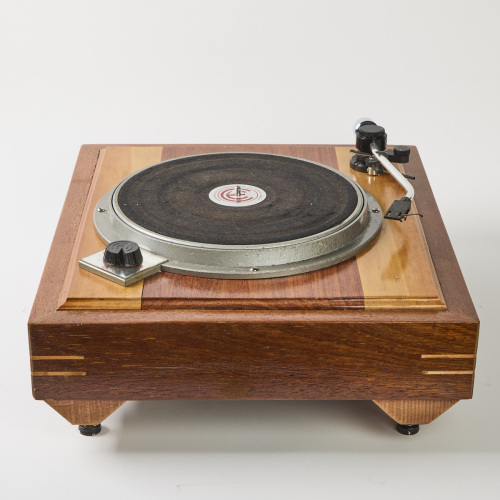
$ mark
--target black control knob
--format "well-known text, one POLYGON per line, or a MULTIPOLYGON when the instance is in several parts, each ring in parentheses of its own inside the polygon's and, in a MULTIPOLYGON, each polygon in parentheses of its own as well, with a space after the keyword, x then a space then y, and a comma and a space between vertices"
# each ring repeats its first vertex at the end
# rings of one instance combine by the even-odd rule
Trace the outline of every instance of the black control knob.
POLYGON ((143 257, 141 251, 137 243, 132 241, 120 240, 111 243, 107 245, 104 256, 104 263, 111 266, 120 267, 135 267, 143 263, 143 257))

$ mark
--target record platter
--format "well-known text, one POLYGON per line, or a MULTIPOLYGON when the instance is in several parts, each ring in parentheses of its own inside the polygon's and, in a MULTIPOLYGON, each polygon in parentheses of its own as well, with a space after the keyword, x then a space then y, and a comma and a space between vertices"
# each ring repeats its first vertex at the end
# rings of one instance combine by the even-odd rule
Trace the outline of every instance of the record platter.
POLYGON ((88 436, 99 432, 101 422, 126 401, 176 399, 370 399, 396 421, 399 433, 414 434, 461 399, 471 399, 479 323, 415 147, 388 147, 386 129, 367 119, 355 125, 356 145, 211 145, 83 146, 29 322, 33 395, 46 402, 88 436))

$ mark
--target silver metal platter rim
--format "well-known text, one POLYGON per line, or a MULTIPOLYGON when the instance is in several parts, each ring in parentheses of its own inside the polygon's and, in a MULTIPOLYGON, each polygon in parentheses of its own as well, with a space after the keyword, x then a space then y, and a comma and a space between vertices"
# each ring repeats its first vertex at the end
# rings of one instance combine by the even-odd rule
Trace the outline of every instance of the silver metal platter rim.
POLYGON ((163 242, 181 246, 206 249, 221 250, 227 251, 234 250, 240 251, 244 249, 249 250, 280 248, 298 245, 302 243, 315 241, 337 233, 349 225, 359 216, 366 204, 365 193, 355 181, 345 174, 333 168, 320 163, 295 157, 265 153, 226 152, 184 156, 160 162, 143 168, 127 176, 103 197, 97 206, 102 206, 101 201, 110 194, 109 206, 108 210, 112 211, 121 222, 127 225, 134 230, 163 242), (358 196, 358 202, 353 212, 346 220, 334 227, 313 235, 302 238, 273 243, 254 245, 222 245, 192 242, 188 240, 183 240, 170 237, 145 229, 132 221, 122 212, 118 205, 117 199, 119 191, 124 184, 131 178, 141 172, 167 162, 182 159, 201 156, 205 157, 219 155, 222 154, 250 154, 272 156, 280 156, 286 158, 307 162, 325 168, 346 179, 355 190, 358 196))

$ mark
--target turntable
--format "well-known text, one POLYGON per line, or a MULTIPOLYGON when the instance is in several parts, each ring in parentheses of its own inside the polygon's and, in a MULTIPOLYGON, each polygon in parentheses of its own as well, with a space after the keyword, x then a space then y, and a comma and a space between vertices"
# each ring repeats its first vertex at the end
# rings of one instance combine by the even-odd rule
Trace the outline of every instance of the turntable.
POLYGON ((165 145, 129 146, 99 145, 82 147, 29 322, 33 396, 46 402, 87 436, 99 433, 101 422, 126 401, 180 399, 371 399, 396 421, 399 433, 414 434, 461 399, 471 399, 479 323, 415 146, 388 147, 385 129, 366 119, 355 126, 356 146, 304 145, 165 145))

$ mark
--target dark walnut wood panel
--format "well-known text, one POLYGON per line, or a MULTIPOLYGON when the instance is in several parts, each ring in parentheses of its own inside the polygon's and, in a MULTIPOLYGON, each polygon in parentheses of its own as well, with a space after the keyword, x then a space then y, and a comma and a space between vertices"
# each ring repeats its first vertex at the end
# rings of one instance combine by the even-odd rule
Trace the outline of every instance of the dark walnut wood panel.
MULTIPOLYGON (((443 354, 474 355, 476 338, 475 329, 469 326, 392 324, 388 325, 331 323, 203 323, 155 323, 144 330, 132 325, 95 325, 92 329, 92 342, 88 342, 89 332, 68 325, 55 331, 53 327, 37 328, 37 334, 32 336, 33 355, 44 355, 55 351, 84 356, 84 376, 36 377, 36 398, 54 398, 51 390, 72 399, 96 399, 96 390, 102 391, 110 398, 129 399, 115 383, 121 377, 127 388, 131 380, 140 385, 143 395, 134 392, 134 399, 168 399, 179 393, 186 399, 209 398, 206 387, 217 388, 213 398, 234 398, 233 394, 222 395, 224 377, 230 383, 239 384, 241 397, 272 399, 293 399, 297 393, 310 393, 308 399, 324 398, 383 399, 400 398, 403 393, 415 398, 460 399, 471 397, 472 386, 471 358, 452 359, 422 358, 422 354, 443 354), (268 381, 259 391, 251 381, 253 377, 268 381), (427 371, 449 370, 454 374, 426 375, 427 371), (190 382, 203 380, 204 388, 190 382), (454 342, 450 345, 450 331, 454 342), (288 377, 296 381, 291 385, 288 377), (95 384, 100 380, 100 390, 95 384)), ((66 369, 73 373, 76 360, 68 360, 66 369)))
POLYGON ((355 257, 342 263, 322 270, 289 277, 257 280, 218 280, 178 275, 171 273, 161 273, 146 279, 143 290, 142 301, 142 309, 250 309, 342 309, 351 308, 356 309, 364 307, 363 291, 355 257))
POLYGON ((155 377, 127 377, 113 376, 76 378, 70 376, 61 384, 61 377, 44 377, 37 381, 37 388, 34 394, 36 399, 46 400, 49 394, 57 394, 57 398, 71 398, 77 400, 101 399, 105 393, 106 399, 117 400, 307 400, 376 400, 386 398, 403 400, 415 398, 422 399, 467 399, 459 395, 466 393, 470 395, 470 382, 463 380, 455 380, 457 376, 444 376, 426 379, 424 386, 420 377, 402 376, 396 385, 382 376, 368 376, 363 379, 359 378, 354 380, 346 374, 337 376, 333 385, 331 376, 321 374, 310 376, 287 374, 277 374, 272 377, 255 374, 221 373, 211 375, 184 373, 174 373, 167 378, 155 377))

